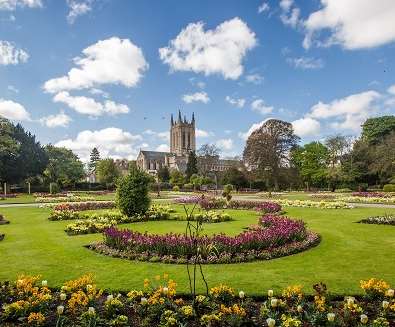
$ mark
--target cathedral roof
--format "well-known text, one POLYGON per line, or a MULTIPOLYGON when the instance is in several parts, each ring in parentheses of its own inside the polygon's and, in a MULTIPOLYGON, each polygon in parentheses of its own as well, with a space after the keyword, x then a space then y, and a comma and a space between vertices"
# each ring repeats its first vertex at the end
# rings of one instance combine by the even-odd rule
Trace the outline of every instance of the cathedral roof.
POLYGON ((168 152, 153 151, 149 151, 141 150, 141 154, 145 156, 148 159, 161 159, 165 157, 166 156, 173 155, 172 153, 168 152))

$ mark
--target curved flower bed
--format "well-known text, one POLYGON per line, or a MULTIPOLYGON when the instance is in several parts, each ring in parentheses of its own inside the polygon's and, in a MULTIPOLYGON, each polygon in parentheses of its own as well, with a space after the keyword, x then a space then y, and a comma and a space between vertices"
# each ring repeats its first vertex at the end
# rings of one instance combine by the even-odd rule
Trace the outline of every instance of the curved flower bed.
POLYGON ((290 207, 308 207, 312 208, 333 209, 350 209, 354 207, 343 201, 323 201, 301 200, 296 200, 280 199, 278 200, 272 200, 275 202, 283 206, 290 207))
POLYGON ((108 209, 115 208, 116 206, 115 201, 89 201, 87 202, 81 202, 65 203, 57 204, 53 206, 53 209, 59 211, 67 210, 80 211, 91 210, 104 209, 108 209))
POLYGON ((359 223, 370 224, 387 225, 391 225, 395 226, 395 215, 386 215, 382 216, 378 216, 370 217, 360 220, 359 223))
POLYGON ((82 196, 77 196, 71 195, 73 196, 66 196, 46 197, 37 197, 35 200, 35 202, 44 203, 51 203, 58 202, 56 203, 65 202, 81 202, 94 201, 95 199, 94 197, 82 196))
POLYGON ((337 198, 338 200, 351 203, 371 203, 390 204, 395 204, 395 198, 394 196, 388 197, 375 197, 355 196, 351 196, 349 197, 341 197, 337 198))
POLYGON ((122 230, 112 227, 103 231, 104 241, 100 243, 90 244, 90 248, 101 253, 113 256, 152 262, 181 263, 194 262, 196 253, 196 245, 199 249, 200 261, 204 263, 233 263, 262 259, 266 260, 299 252, 318 244, 320 237, 315 233, 307 231, 303 222, 273 215, 265 215, 259 220, 260 225, 233 237, 222 234, 210 236, 200 236, 194 239, 184 235, 171 233, 163 235, 141 233, 130 230, 122 230))

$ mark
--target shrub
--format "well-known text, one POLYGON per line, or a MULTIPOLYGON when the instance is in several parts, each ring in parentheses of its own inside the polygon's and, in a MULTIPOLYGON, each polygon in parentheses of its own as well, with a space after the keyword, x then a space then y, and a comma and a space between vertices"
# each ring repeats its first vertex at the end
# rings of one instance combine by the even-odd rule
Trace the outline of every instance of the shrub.
POLYGON ((335 193, 349 193, 353 191, 349 188, 339 188, 341 189, 337 189, 336 188, 335 193))
POLYGON ((191 183, 186 183, 186 185, 185 183, 183 187, 188 190, 194 189, 193 188, 193 184, 191 183))
POLYGON ((385 186, 384 184, 383 191, 386 192, 395 192, 395 184, 386 184, 385 186))
POLYGON ((60 192, 60 188, 58 184, 53 182, 51 183, 50 184, 50 193, 52 194, 56 194, 60 192))
POLYGON ((8 222, 2 214, 0 214, 0 225, 9 224, 9 220, 8 222))
POLYGON ((176 192, 179 192, 180 191, 180 187, 178 185, 174 185, 176 186, 173 186, 172 190, 176 192))
POLYGON ((129 173, 129 174, 120 179, 117 186, 116 197, 116 202, 119 209, 122 213, 128 216, 132 216, 141 214, 145 214, 149 208, 150 203, 149 190, 149 184, 151 180, 150 176, 144 172, 136 168, 132 168, 129 173))

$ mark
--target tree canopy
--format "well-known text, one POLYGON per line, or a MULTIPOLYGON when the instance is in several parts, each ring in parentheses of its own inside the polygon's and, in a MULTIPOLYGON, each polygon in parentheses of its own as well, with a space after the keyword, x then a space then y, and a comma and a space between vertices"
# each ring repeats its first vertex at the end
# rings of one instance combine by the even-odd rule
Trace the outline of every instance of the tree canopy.
POLYGON ((116 164, 114 160, 110 158, 106 158, 108 159, 103 159, 98 161, 96 164, 96 171, 97 177, 99 182, 106 185, 108 187, 112 187, 120 176, 120 171, 116 164))

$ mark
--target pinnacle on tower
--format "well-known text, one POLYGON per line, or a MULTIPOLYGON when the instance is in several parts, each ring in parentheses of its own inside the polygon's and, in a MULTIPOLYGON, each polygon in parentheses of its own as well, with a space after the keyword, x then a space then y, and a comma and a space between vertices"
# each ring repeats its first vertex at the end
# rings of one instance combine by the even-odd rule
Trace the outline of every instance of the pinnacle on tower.
POLYGON ((174 124, 173 114, 171 114, 171 126, 175 125, 174 124))
POLYGON ((186 115, 184 115, 184 123, 187 123, 186 115))
POLYGON ((191 123, 194 124, 195 123, 195 119, 194 112, 192 114, 192 118, 191 123))
POLYGON ((181 112, 179 109, 178 122, 178 123, 182 123, 181 112))

